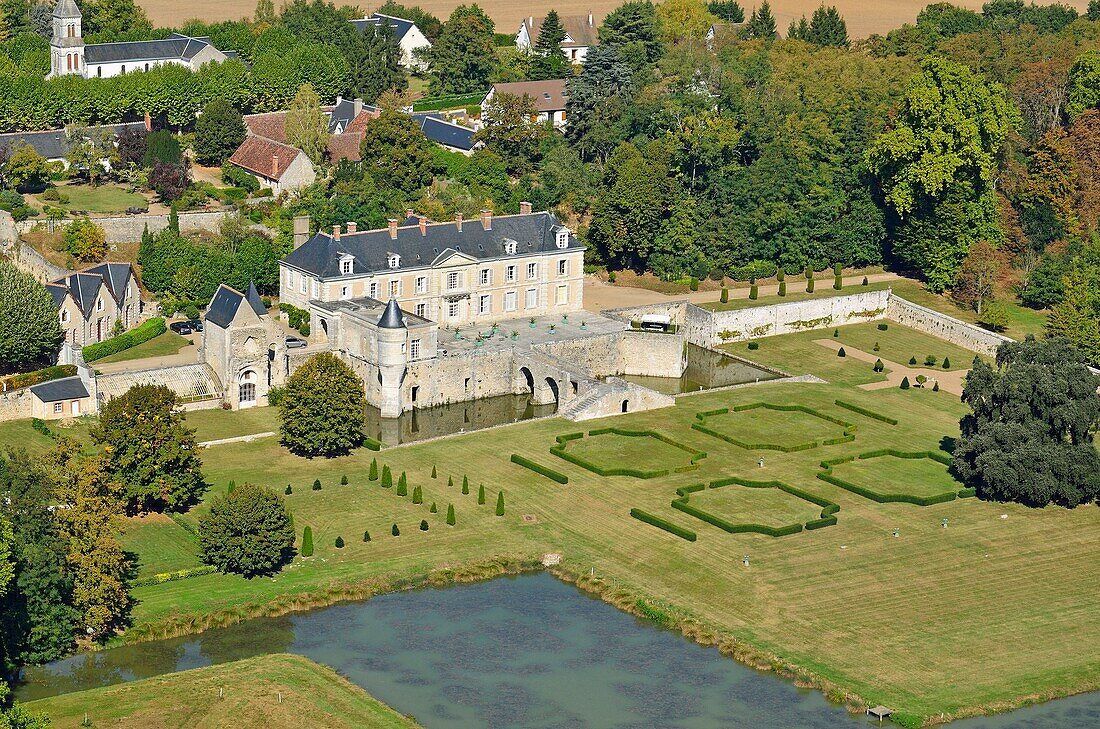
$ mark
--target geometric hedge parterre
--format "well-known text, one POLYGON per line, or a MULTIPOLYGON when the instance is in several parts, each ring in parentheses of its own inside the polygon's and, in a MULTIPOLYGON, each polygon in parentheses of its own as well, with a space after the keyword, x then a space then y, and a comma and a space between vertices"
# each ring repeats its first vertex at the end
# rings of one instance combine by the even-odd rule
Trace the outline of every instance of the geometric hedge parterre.
POLYGON ((699 461, 706 457, 706 453, 676 441, 663 434, 648 430, 630 430, 619 428, 608 427, 590 430, 587 434, 589 438, 597 438, 610 435, 632 438, 651 438, 685 452, 686 456, 686 463, 670 464, 665 468, 646 470, 594 462, 589 458, 582 457, 568 450, 569 444, 585 438, 585 434, 580 432, 557 436, 558 445, 551 448, 550 453, 601 476, 630 476, 642 479, 649 479, 697 469, 699 461))
POLYGON ((723 408, 696 413, 697 422, 692 424, 692 429, 748 450, 773 450, 787 453, 815 448, 824 445, 831 445, 852 442, 855 438, 856 425, 833 416, 802 405, 782 405, 763 402, 750 403, 729 408, 723 408), (794 445, 787 445, 765 442, 746 442, 718 430, 707 422, 709 418, 727 414, 731 412, 737 413, 760 408, 781 412, 799 412, 843 427, 843 433, 840 437, 810 440, 794 445))
POLYGON ((673 508, 718 527, 729 533, 758 533, 776 537, 794 534, 805 530, 813 530, 836 524, 840 506, 824 498, 791 486, 779 481, 755 481, 733 477, 729 477, 713 481, 709 485, 697 484, 677 489, 678 498, 672 501, 673 508), (795 523, 779 527, 774 527, 753 523, 736 523, 729 521, 690 502, 691 494, 702 491, 707 488, 714 489, 735 486, 760 489, 774 488, 811 503, 822 508, 818 518, 802 523, 795 523))
POLYGON ((926 496, 903 493, 883 493, 838 477, 833 472, 833 466, 858 460, 868 460, 888 456, 905 459, 929 459, 950 467, 951 458, 945 454, 937 451, 906 452, 889 449, 881 449, 854 456, 849 456, 821 461, 820 465, 823 470, 817 474, 817 478, 879 503, 907 503, 923 506, 947 502, 960 498, 974 497, 976 489, 968 488, 956 490, 952 489, 938 494, 926 496))

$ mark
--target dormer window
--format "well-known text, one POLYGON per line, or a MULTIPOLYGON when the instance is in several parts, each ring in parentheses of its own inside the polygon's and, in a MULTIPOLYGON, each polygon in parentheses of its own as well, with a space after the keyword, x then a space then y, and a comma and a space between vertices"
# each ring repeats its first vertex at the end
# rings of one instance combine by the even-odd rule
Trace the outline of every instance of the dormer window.
POLYGON ((354 256, 346 255, 340 259, 340 271, 341 275, 349 275, 353 273, 354 256))
POLYGON ((398 268, 400 265, 400 255, 390 253, 388 256, 387 260, 389 268, 394 269, 398 268))
POLYGON ((564 228, 560 228, 556 234, 556 244, 559 249, 564 249, 568 247, 569 231, 564 228))
POLYGON ((504 243, 504 247, 506 255, 515 255, 517 247, 517 242, 513 240, 506 240, 504 243))

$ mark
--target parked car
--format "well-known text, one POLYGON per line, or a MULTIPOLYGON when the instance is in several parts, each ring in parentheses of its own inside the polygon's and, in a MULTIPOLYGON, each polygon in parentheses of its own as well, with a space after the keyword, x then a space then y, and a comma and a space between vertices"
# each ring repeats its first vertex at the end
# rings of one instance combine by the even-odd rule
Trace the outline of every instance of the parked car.
POLYGON ((203 322, 199 319, 194 319, 186 322, 187 326, 191 328, 194 332, 203 332, 203 322))
POLYGON ((307 342, 297 337, 289 336, 286 339, 286 347, 289 349, 299 348, 303 348, 307 346, 307 342))
POLYGON ((169 328, 174 332, 181 335, 190 335, 193 331, 188 321, 180 321, 178 322, 173 322, 169 324, 169 328))

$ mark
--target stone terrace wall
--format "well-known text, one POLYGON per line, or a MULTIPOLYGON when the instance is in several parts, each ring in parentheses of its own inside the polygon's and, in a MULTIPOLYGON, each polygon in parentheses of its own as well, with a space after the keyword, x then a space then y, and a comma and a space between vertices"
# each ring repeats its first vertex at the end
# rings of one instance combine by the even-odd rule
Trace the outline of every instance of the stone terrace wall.
MULTIPOLYGON (((146 225, 152 234, 168 228, 168 215, 146 214, 142 215, 107 217, 92 217, 93 221, 104 229, 107 243, 111 244, 139 242, 146 225)), ((179 214, 180 231, 184 233, 201 230, 217 230, 226 212, 184 212, 179 214)), ((44 221, 28 221, 16 224, 16 229, 21 233, 31 230, 34 226, 44 221)))
POLYGON ((629 375, 671 377, 680 377, 684 368, 683 354, 684 338, 679 335, 634 331, 630 330, 589 337, 536 344, 535 349, 567 363, 594 378, 600 378, 616 375, 629 375))
POLYGON ((71 270, 52 264, 30 245, 24 242, 18 241, 4 250, 17 267, 33 276, 40 281, 44 282, 53 281, 71 274, 71 270))
POLYGON ((992 356, 1002 343, 1014 341, 1008 337, 989 331, 934 310, 918 305, 896 296, 891 296, 887 312, 887 318, 898 323, 934 336, 983 355, 992 356))
POLYGON ((29 386, 5 393, 0 393, 0 422, 18 419, 24 419, 32 417, 32 395, 29 386))

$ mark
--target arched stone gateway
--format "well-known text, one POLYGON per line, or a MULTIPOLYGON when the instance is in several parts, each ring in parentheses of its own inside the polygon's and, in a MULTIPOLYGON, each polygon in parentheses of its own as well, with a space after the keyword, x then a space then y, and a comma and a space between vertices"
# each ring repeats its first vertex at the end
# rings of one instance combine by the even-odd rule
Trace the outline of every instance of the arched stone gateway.
POLYGON ((557 381, 554 378, 548 377, 545 380, 547 386, 552 394, 552 398, 555 403, 560 402, 560 394, 557 381))
POLYGON ((535 387, 533 374, 528 367, 521 367, 520 372, 525 379, 527 390, 532 397, 535 395, 535 387))

